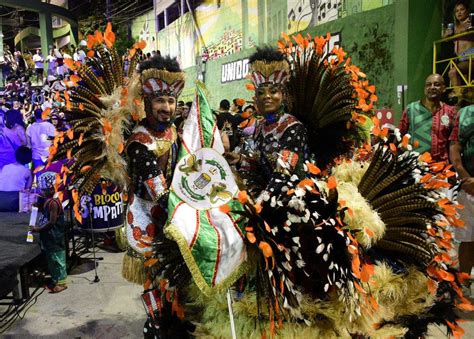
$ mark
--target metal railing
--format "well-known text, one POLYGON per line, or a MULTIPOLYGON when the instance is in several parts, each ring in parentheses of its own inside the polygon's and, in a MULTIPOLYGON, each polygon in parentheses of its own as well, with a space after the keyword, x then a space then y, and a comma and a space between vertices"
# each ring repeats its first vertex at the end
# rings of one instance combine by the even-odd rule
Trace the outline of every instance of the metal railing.
POLYGON ((457 40, 464 37, 470 36, 474 36, 474 29, 469 31, 465 32, 454 35, 438 40, 434 41, 433 46, 433 73, 439 73, 444 77, 447 72, 451 69, 454 68, 457 74, 462 80, 462 85, 454 86, 450 83, 448 89, 461 88, 474 87, 474 81, 472 78, 472 71, 473 65, 474 53, 454 57, 440 60, 437 60, 437 55, 439 50, 440 50, 439 46, 444 43, 457 40), (469 60, 469 66, 467 74, 465 74, 460 70, 458 66, 458 62, 460 59, 464 59, 469 60), (441 64, 447 64, 444 66, 441 64), (442 72, 439 71, 442 69, 442 72))

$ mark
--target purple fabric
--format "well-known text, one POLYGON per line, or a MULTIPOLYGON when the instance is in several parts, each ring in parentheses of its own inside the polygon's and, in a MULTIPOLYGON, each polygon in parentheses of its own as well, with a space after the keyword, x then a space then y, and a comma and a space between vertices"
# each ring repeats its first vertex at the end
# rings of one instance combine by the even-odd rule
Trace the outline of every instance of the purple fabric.
POLYGON ((15 150, 20 146, 15 144, 15 137, 14 132, 6 127, 1 127, 0 130, 0 170, 7 164, 13 163, 16 161, 15 156, 15 150))
POLYGON ((21 112, 19 110, 15 109, 11 109, 6 112, 5 117, 5 122, 7 127, 12 128, 17 124, 22 126, 25 127, 25 124, 23 120, 23 116, 21 112))

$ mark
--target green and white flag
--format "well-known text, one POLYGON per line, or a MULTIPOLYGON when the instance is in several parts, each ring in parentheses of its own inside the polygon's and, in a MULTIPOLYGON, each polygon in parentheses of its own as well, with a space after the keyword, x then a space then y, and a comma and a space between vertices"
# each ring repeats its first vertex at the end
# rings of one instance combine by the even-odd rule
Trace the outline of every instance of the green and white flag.
POLYGON ((166 235, 178 243, 180 250, 197 286, 206 294, 210 294, 214 291, 227 289, 245 271, 246 255, 244 225, 238 222, 239 216, 232 211, 242 210, 241 204, 232 198, 238 193, 238 188, 229 165, 222 155, 224 151, 220 135, 202 87, 198 84, 194 101, 187 119, 184 124, 182 142, 172 183, 168 204, 169 218, 165 231, 166 235), (230 211, 226 213, 219 208, 227 203, 230 207, 230 211))

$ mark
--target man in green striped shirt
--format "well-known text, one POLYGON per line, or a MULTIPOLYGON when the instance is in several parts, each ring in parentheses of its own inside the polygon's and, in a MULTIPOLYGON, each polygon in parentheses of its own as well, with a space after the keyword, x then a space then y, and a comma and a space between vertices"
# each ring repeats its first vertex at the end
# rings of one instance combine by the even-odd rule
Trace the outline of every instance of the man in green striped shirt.
POLYGON ((423 99, 409 104, 403 114, 398 127, 402 135, 409 133, 411 136, 411 141, 412 145, 417 146, 414 150, 420 153, 430 152, 434 160, 439 161, 448 161, 449 141, 455 122, 456 116, 456 112, 455 108, 440 101, 445 89, 445 85, 443 77, 438 74, 431 74, 425 79, 424 95, 423 99))

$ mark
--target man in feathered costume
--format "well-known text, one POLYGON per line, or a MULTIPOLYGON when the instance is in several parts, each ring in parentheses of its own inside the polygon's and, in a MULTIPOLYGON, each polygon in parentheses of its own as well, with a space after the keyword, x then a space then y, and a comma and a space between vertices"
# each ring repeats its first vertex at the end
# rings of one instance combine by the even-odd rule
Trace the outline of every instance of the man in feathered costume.
POLYGON ((151 250, 154 239, 157 234, 162 233, 164 224, 167 218, 167 198, 177 157, 178 145, 178 138, 176 128, 173 123, 176 107, 177 99, 184 85, 184 74, 180 69, 176 60, 168 57, 156 56, 139 64, 139 80, 132 83, 130 91, 140 93, 143 98, 146 116, 132 132, 125 146, 128 162, 128 173, 131 180, 126 231, 129 244, 129 249, 124 261, 123 275, 126 279, 138 283, 144 283, 146 279, 143 262, 151 250))
MULTIPOLYGON (((154 292, 160 286, 154 286, 155 276, 152 263, 157 260, 152 258, 158 241, 165 241, 163 229, 168 217, 168 197, 179 148, 177 131, 174 122, 177 100, 184 86, 184 74, 181 70, 176 60, 169 57, 156 56, 151 59, 140 63, 138 68, 139 78, 133 82, 130 88, 131 93, 138 93, 143 97, 144 109, 146 116, 134 129, 125 146, 128 163, 127 169, 130 178, 129 201, 126 219, 126 230, 128 245, 123 264, 123 275, 128 281, 144 284, 145 292, 143 300, 148 312, 149 318, 144 328, 145 337, 152 337, 165 334, 170 336, 179 335, 180 325, 178 318, 172 316, 171 311, 167 306, 165 299, 160 299, 163 304, 158 313, 153 307, 156 303, 154 292), (168 323, 174 321, 178 324, 168 323)), ((163 245, 159 250, 166 251, 163 245)))
MULTIPOLYGON (((124 201, 128 200, 126 231, 128 242, 122 273, 127 280, 144 285, 146 290, 152 287, 153 271, 151 267, 153 247, 163 236, 163 227, 167 219, 167 196, 177 156, 178 140, 176 129, 173 124, 177 98, 184 86, 184 75, 175 59, 157 56, 138 65, 138 74, 134 73, 138 60, 137 51, 144 48, 144 42, 135 43, 129 53, 130 64, 127 74, 114 46, 115 36, 109 23, 104 33, 97 31, 87 39, 89 51, 83 64, 66 59, 65 64, 76 73, 70 79, 72 86, 67 90, 56 94, 57 99, 63 102, 67 120, 71 126, 69 130, 56 133, 50 152, 48 164, 57 159, 69 159, 55 180, 55 189, 59 189, 60 183, 71 184, 76 218, 81 222, 80 197, 89 194, 101 181, 110 180, 124 192, 124 201), (126 142, 124 136, 133 123, 137 124, 126 142)), ((151 324, 149 333, 152 337, 155 326, 151 324)))

